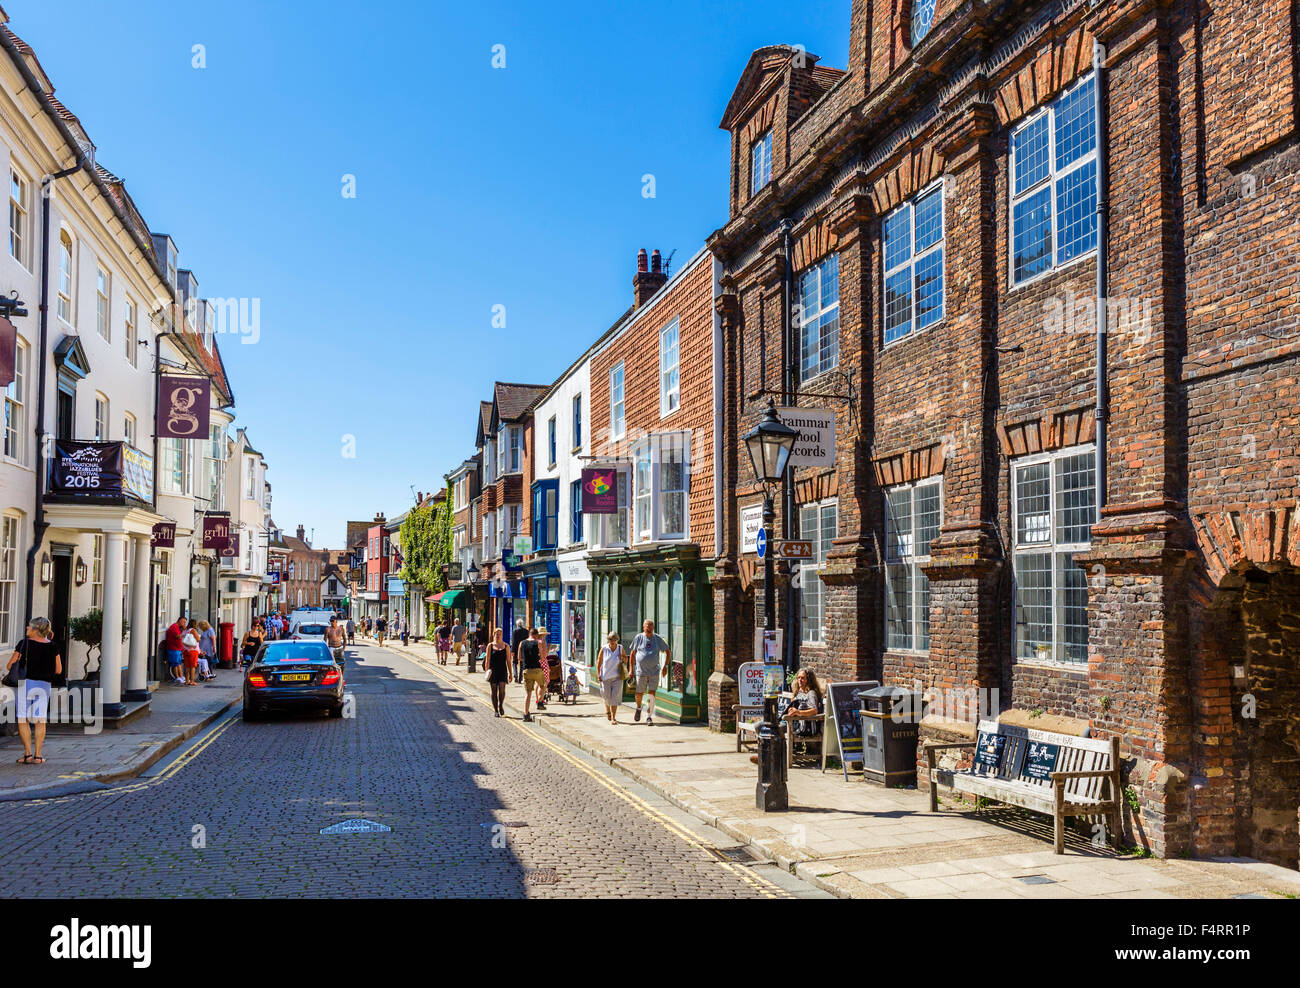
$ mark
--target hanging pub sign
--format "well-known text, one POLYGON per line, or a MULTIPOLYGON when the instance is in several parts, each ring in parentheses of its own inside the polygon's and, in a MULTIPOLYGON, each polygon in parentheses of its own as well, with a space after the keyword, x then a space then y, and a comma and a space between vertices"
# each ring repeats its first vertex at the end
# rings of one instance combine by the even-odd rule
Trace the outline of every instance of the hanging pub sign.
POLYGON ((217 551, 218 555, 223 558, 235 558, 238 554, 238 534, 230 534, 223 540, 216 540, 214 547, 217 551))
POLYGON ((209 434, 210 381, 206 378, 163 376, 159 380, 159 390, 156 427, 158 437, 187 439, 192 438, 207 439, 209 434))
POLYGON ((230 536, 230 520, 229 515, 205 514, 203 518, 202 538, 201 547, 205 549, 223 549, 230 536))
POLYGON ((6 317, 0 317, 0 387, 6 387, 15 380, 17 355, 17 345, 16 328, 6 317))
POLYGON ((102 442, 61 440, 56 442, 51 485, 51 494, 96 498, 117 498, 123 495, 123 444, 119 442, 102 442))
POLYGON ((616 514, 618 509, 617 499, 617 478, 615 469, 604 469, 588 468, 582 470, 581 477, 582 492, 581 503, 581 511, 585 514, 616 514))
POLYGON ((174 548, 175 542, 176 522, 159 522, 152 527, 151 546, 159 548, 174 548))

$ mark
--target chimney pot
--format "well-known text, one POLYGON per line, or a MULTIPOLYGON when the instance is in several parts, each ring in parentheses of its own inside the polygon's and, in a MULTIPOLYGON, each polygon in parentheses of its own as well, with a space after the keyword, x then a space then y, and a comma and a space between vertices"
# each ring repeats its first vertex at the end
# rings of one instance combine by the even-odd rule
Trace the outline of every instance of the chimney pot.
POLYGON ((656 274, 661 273, 661 257, 659 249, 655 249, 651 256, 651 271, 656 274))
POLYGON ((305 533, 305 529, 303 525, 299 524, 297 527, 297 538, 303 541, 305 533))
POLYGON ((643 248, 638 251, 637 266, 637 271, 643 273, 648 270, 647 265, 647 251, 643 248))

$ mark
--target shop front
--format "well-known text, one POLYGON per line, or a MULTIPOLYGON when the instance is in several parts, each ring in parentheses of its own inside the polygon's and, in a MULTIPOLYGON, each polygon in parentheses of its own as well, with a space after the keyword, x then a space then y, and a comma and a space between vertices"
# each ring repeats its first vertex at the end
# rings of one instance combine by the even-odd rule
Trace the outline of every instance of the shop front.
POLYGON ((548 652, 562 649, 563 632, 561 598, 561 581, 558 567, 553 556, 529 561, 522 565, 522 572, 527 581, 531 608, 531 627, 546 629, 548 652))
POLYGON ((516 617, 528 619, 527 606, 528 598, 526 581, 517 577, 508 579, 501 577, 492 581, 489 585, 489 597, 490 631, 500 628, 506 641, 510 640, 516 617))
POLYGON ((589 673, 587 644, 588 598, 590 592, 591 574, 586 561, 586 552, 556 559, 560 575, 561 609, 561 653, 566 673, 570 667, 574 668, 584 688, 598 688, 589 673))
POLYGON ((647 619, 655 622, 655 631, 669 644, 670 656, 667 683, 661 677, 656 704, 656 715, 673 722, 693 722, 707 719, 707 681, 712 672, 713 650, 712 597, 704 564, 700 561, 698 545, 684 545, 628 551, 593 552, 588 559, 591 581, 587 604, 591 626, 585 635, 589 681, 595 682, 594 666, 608 631, 617 631, 625 648, 629 647, 647 619))

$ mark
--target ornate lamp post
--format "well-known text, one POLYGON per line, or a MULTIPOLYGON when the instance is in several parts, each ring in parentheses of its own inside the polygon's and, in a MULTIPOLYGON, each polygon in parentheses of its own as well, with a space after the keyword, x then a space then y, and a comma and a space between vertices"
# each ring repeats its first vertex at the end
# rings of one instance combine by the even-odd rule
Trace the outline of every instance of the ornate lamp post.
MULTIPOLYGON (((758 425, 744 437, 756 478, 762 483, 764 490, 763 516, 765 633, 776 631, 775 574, 773 543, 775 515, 772 490, 782 482, 788 467, 790 454, 800 432, 780 421, 774 400, 769 400, 769 405, 758 425)), ((780 743, 776 696, 764 696, 764 736, 760 741, 759 781, 756 800, 758 808, 768 811, 788 809, 786 783, 785 746, 780 743)))

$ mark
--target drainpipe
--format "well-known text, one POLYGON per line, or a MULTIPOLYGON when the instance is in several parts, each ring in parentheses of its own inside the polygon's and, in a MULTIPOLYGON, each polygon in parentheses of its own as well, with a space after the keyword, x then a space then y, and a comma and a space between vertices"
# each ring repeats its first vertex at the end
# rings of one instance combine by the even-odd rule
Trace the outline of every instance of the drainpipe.
MULTIPOLYGON (((792 251, 791 239, 792 225, 790 218, 784 218, 781 224, 783 264, 782 347, 783 369, 782 392, 785 406, 796 405, 796 362, 799 350, 793 339, 793 321, 792 314, 793 298, 792 251)), ((794 588, 792 584, 786 595, 786 631, 785 654, 787 671, 796 672, 799 665, 799 656, 794 634, 796 615, 794 588)), ((792 521, 794 514, 794 490, 788 469, 782 479, 782 537, 787 540, 792 539, 792 521)))
POLYGON ((49 257, 50 231, 50 199, 53 184, 58 180, 75 174, 85 166, 85 159, 78 153, 75 165, 44 177, 41 184, 42 211, 41 272, 39 311, 39 371, 37 385, 35 480, 34 527, 32 544, 26 557, 25 622, 31 622, 33 615, 35 565, 48 525, 45 520, 43 501, 45 490, 45 416, 48 369, 49 257))
POLYGON ((1096 469, 1098 511, 1107 504, 1107 426, 1109 413, 1107 367, 1107 306, 1108 284, 1107 253, 1107 197, 1108 171, 1106 106, 1105 97, 1107 73, 1105 64, 1106 50, 1100 42, 1094 41, 1093 52, 1097 163, 1096 182, 1096 208, 1098 245, 1096 275, 1095 423, 1096 469))

